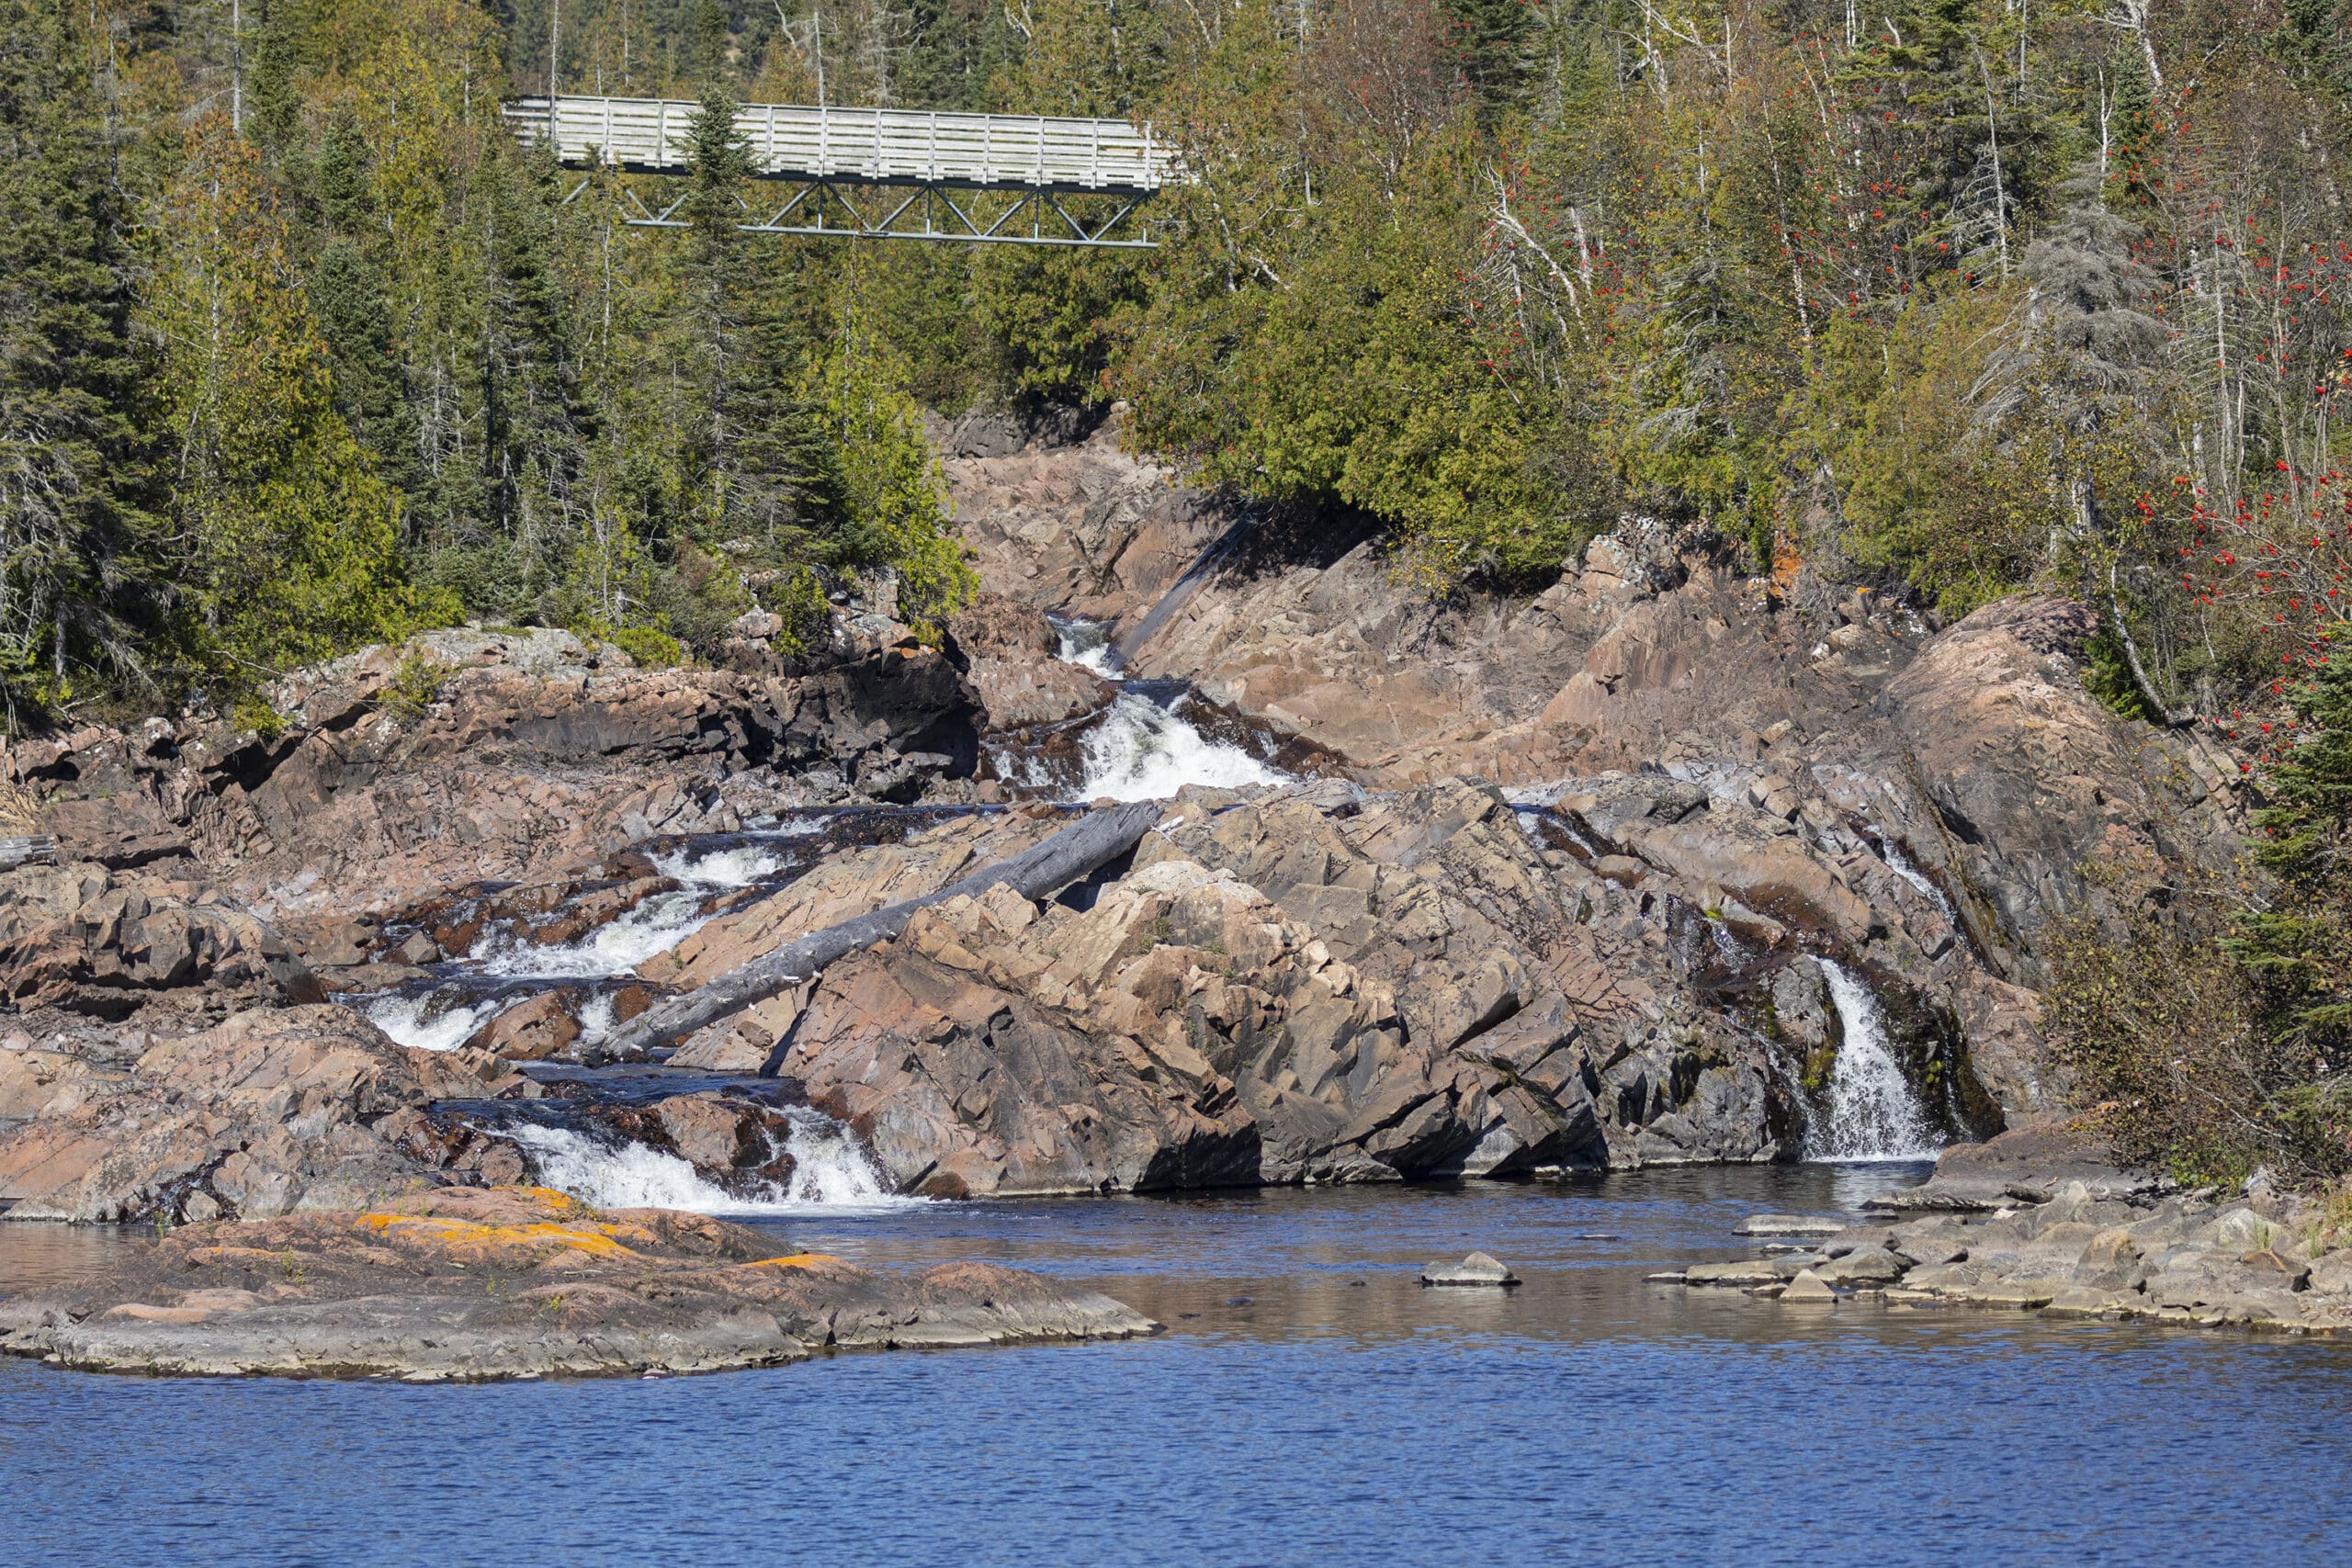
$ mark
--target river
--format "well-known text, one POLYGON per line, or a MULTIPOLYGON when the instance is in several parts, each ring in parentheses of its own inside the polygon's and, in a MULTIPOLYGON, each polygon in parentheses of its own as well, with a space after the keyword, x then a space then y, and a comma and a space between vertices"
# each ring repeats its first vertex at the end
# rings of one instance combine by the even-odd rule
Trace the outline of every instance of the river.
MULTIPOLYGON (((693 1378, 451 1387, 92 1376, 0 1361, 0 1455, 11 1497, 0 1561, 15 1563, 1146 1563, 1509 1562, 2312 1562, 2334 1558, 2352 1513, 2352 1346, 1851 1303, 1816 1310, 1643 1282, 1658 1265, 1748 1255, 1731 1227, 1753 1212, 1847 1208, 1925 1168, 1883 1164, 1654 1170, 1552 1186, 1492 1183, 882 1207, 752 1219, 785 1240, 890 1269, 979 1257, 1088 1281, 1166 1322, 1161 1337, 1125 1344, 831 1357, 792 1368, 693 1378), (1476 1247, 1503 1257, 1527 1281, 1511 1292, 1422 1288, 1418 1265, 1476 1247)), ((0 1226, 0 1293, 96 1267, 127 1239, 117 1232, 0 1226)))

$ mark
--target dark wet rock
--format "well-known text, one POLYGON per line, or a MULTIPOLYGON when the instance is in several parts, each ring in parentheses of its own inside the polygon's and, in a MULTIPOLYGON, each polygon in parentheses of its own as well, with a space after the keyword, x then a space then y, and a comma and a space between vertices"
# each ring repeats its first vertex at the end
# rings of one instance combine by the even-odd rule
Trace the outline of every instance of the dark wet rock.
POLYGON ((265 1222, 197 1224, 173 1230, 118 1273, 51 1297, 0 1303, 0 1348, 81 1370, 201 1375, 379 1376, 419 1382, 719 1370, 799 1360, 819 1348, 877 1348, 1124 1337, 1153 1332, 1158 1325, 1109 1298, 987 1264, 950 1264, 910 1277, 875 1274, 824 1254, 788 1251, 760 1232, 673 1210, 596 1211, 543 1190, 455 1190, 393 1199, 363 1211, 313 1213, 265 1222))
POLYGON ((1506 1266, 1485 1251, 1473 1251, 1458 1263, 1433 1262, 1424 1267, 1419 1275, 1421 1283, 1428 1286, 1459 1286, 1501 1288, 1518 1285, 1521 1280, 1506 1266))

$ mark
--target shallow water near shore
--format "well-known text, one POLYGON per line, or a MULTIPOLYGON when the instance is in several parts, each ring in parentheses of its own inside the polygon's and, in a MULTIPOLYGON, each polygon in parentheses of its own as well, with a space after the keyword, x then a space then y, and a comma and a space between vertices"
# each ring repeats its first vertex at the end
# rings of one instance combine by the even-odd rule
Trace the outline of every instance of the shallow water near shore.
MULTIPOLYGON (((1167 1323, 1167 1335, 1139 1343, 852 1356, 710 1377, 450 1387, 91 1376, 0 1360, 0 1468, 11 1480, 3 1562, 2315 1562, 2337 1555, 2352 1517, 2352 1346, 2033 1319, 1967 1309, 1804 1308, 1642 1281, 1657 1266, 1750 1254, 1730 1229, 1750 1213, 1843 1208, 1923 1174, 1918 1165, 1651 1171, 1558 1186, 1489 1184, 957 1204, 753 1220, 784 1238, 884 1269, 983 1258, 1091 1283, 1167 1323), (1512 1292, 1421 1288, 1417 1267, 1476 1247, 1503 1257, 1527 1281, 1512 1292)), ((19 1291, 100 1268, 123 1234, 0 1224, 0 1292, 19 1291)))

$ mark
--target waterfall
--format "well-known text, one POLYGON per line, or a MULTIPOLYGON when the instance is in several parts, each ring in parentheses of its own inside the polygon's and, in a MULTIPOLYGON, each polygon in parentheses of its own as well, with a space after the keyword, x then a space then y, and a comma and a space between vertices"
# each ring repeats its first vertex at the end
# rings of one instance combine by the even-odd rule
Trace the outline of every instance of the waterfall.
POLYGON ((1940 1144, 1889 1044, 1879 1003, 1866 986, 1838 964, 1826 958, 1818 960, 1843 1029, 1828 1087, 1825 1121, 1812 1139, 1814 1158, 1836 1160, 1914 1159, 1932 1157, 1940 1144))
POLYGON ((1878 840, 1878 848, 1882 859, 1888 868, 1928 897, 1949 920, 1957 921, 1956 912, 1941 889, 1909 861, 1893 837, 1880 830, 1878 840))
MULTIPOLYGON (((1083 775, 1074 796, 1078 799, 1149 800, 1169 797, 1189 784, 1228 788, 1288 782, 1288 776, 1235 745, 1207 738, 1181 715, 1184 696, 1166 706, 1131 687, 1121 691, 1102 721, 1082 739, 1083 775)), ((1060 658, 1111 679, 1117 676, 1102 624, 1072 619, 1059 624, 1060 658)))
POLYGON ((573 1129, 518 1122, 499 1131, 523 1147, 536 1167, 537 1179, 600 1208, 663 1207, 713 1214, 804 1214, 820 1212, 865 1211, 924 1204, 928 1200, 897 1196, 846 1127, 814 1112, 794 1113, 786 1149, 796 1160, 794 1171, 787 1184, 762 1183, 763 1191, 741 1196, 719 1188, 680 1156, 636 1142, 611 1145, 573 1129))
POLYGON ((419 994, 387 993, 365 1003, 359 1010, 394 1043, 407 1047, 444 1052, 464 1044, 489 1017, 503 1008, 503 999, 486 999, 473 1004, 452 1004, 441 989, 419 994))

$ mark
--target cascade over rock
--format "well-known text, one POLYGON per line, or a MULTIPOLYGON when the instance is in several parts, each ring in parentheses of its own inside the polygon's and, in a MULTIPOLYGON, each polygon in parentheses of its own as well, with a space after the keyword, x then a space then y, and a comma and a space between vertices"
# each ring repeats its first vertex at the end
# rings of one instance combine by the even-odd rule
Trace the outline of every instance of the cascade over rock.
POLYGON ((841 611, 816 653, 786 657, 776 615, 744 615, 719 670, 652 670, 562 632, 442 631, 299 674, 273 694, 286 728, 265 736, 196 716, 14 742, 4 771, 34 797, 63 862, 0 873, 0 1201, 19 1218, 258 1217, 435 1183, 559 1182, 583 1196, 711 1208, 1254 1183, 1522 1175, 1703 1161, 1915 1154, 2030 1121, 2066 1101, 2036 1028, 2041 934, 2052 919, 2100 908, 2077 863, 2137 848, 2225 856, 2242 810, 2232 766, 2193 735, 2120 722, 2081 685, 2082 612, 2050 598, 2005 600, 1940 630, 1896 602, 1795 571, 1761 579, 1704 528, 1628 518, 1531 599, 1418 598, 1362 539, 1299 550, 1126 457, 1100 431, 1079 444, 974 442, 945 462, 987 588, 932 648, 873 608, 841 611), (1072 830, 1091 793, 1139 797, 1114 843, 1042 885, 945 890, 1072 830))

